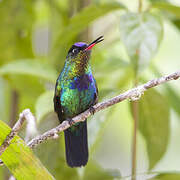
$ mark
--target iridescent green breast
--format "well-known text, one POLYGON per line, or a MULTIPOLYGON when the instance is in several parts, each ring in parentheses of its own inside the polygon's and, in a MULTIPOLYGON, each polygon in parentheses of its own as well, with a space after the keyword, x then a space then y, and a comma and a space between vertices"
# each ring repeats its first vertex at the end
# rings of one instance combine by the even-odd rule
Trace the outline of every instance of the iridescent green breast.
POLYGON ((93 105, 95 97, 97 93, 96 84, 95 80, 92 75, 93 74, 85 74, 79 77, 75 77, 71 80, 65 82, 61 81, 61 97, 60 95, 61 106, 64 114, 66 118, 70 118, 84 111, 88 108, 93 105))

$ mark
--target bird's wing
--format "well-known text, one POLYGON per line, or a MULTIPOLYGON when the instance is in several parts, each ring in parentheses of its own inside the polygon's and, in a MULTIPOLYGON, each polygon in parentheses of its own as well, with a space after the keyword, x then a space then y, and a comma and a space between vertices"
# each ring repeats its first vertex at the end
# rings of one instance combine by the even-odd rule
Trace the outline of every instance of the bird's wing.
POLYGON ((98 89, 97 84, 95 79, 94 78, 95 82, 96 92, 94 98, 94 104, 98 103, 98 89))
POLYGON ((59 121, 62 122, 64 120, 63 115, 63 109, 62 111, 60 96, 61 98, 61 88, 59 84, 59 82, 57 79, 55 89, 54 100, 53 98, 54 104, 54 111, 57 113, 59 121))

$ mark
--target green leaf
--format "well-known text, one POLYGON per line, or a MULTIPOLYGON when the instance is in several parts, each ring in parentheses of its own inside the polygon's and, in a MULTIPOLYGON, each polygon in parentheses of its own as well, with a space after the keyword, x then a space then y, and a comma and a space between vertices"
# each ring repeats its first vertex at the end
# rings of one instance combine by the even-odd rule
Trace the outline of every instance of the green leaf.
MULTIPOLYGON (((1 156, 1 159, 15 177, 19 180, 25 180, 23 179, 29 180, 33 180, 31 179, 38 180, 49 180, 54 179, 50 173, 47 170, 41 163, 33 154, 31 150, 19 136, 15 136, 12 140, 9 146, 1 156)), ((1 121, 0 122, 0 144, 2 144, 6 137, 10 132, 12 130, 6 124, 1 121)))
POLYGON ((170 109, 168 104, 165 98, 159 93, 153 89, 151 89, 146 92, 139 102, 139 129, 146 141, 147 145, 147 149, 149 160, 149 169, 152 169, 155 165, 163 156, 166 151, 168 143, 170 126, 169 122, 170 118, 170 109))
POLYGON ((64 28, 60 34, 57 43, 58 41, 58 45, 66 43, 74 37, 84 29, 92 22, 100 17, 101 17, 110 12, 117 10, 123 9, 125 8, 122 4, 115 2, 110 2, 112 3, 100 4, 92 4, 85 8, 71 19, 68 26, 64 28))
POLYGON ((156 8, 167 11, 172 14, 176 16, 176 18, 180 18, 180 7, 178 6, 173 5, 167 2, 168 3, 164 2, 156 2, 151 5, 153 6, 151 7, 156 8))
POLYGON ((179 180, 180 178, 180 173, 162 173, 158 175, 157 176, 150 179, 151 180, 179 180))
POLYGON ((53 112, 54 112, 54 107, 53 103, 54 91, 47 91, 41 95, 40 96, 37 100, 35 110, 36 108, 36 113, 37 123, 41 123, 40 122, 48 113, 53 112))
POLYGON ((55 83, 55 81, 57 77, 56 71, 51 67, 49 66, 51 65, 44 64, 36 60, 18 60, 20 61, 16 61, 3 65, 0 69, 0 75, 9 75, 13 74, 28 75, 36 76, 36 77, 44 79, 51 82, 55 83))
POLYGON ((134 66, 135 70, 139 72, 143 69, 148 65, 150 61, 157 51, 161 41, 163 32, 163 28, 162 26, 161 19, 157 16, 154 15, 150 13, 145 12, 140 14, 134 13, 128 13, 120 17, 120 33, 121 39, 125 46, 128 54, 131 59, 132 63, 134 66))

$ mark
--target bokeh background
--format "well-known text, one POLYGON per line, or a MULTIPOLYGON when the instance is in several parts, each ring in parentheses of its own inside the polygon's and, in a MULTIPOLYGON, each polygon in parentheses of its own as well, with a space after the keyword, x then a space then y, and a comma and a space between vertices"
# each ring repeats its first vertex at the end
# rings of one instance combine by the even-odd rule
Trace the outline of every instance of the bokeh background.
MULTIPOLYGON (((59 124, 56 115, 53 111, 53 93, 56 79, 62 68, 69 48, 74 43, 78 41, 90 42, 99 36, 104 35, 105 40, 93 49, 91 61, 93 72, 98 84, 99 94, 99 101, 115 96, 136 85, 157 77, 177 71, 180 66, 180 4, 178 0, 161 1, 151 0, 121 0, 117 1, 103 0, 26 0, 0 0, 0 119, 12 127, 18 118, 19 113, 26 108, 30 109, 37 118, 37 126, 39 134, 59 124)), ((64 142, 63 133, 58 140, 51 140, 37 147, 34 152, 43 164, 56 179, 117 179, 121 177, 128 179, 131 174, 133 119, 131 102, 127 100, 119 104, 98 113, 88 120, 90 158, 87 167, 80 169, 72 169, 66 166, 64 155, 64 142)), ((180 168, 180 144, 179 140, 180 132, 180 84, 178 80, 158 87, 145 93, 139 102, 139 122, 137 138, 137 169, 138 179, 143 179, 147 172, 165 173, 159 179, 167 178, 170 173, 176 172, 172 179, 180 179, 178 172, 180 168)), ((0 179, 8 179, 11 173, 4 166, 0 168, 0 179)), ((25 137, 25 130, 21 132, 21 137, 25 137)))

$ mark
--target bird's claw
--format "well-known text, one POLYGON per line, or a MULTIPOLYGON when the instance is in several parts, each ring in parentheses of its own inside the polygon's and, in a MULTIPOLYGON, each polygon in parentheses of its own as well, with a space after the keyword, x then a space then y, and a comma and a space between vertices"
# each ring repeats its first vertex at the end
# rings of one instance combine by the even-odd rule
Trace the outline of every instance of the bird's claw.
POLYGON ((70 126, 73 126, 71 125, 75 124, 74 120, 71 118, 66 119, 68 120, 70 126))
POLYGON ((94 115, 95 111, 95 109, 92 105, 89 109, 90 113, 94 115))

